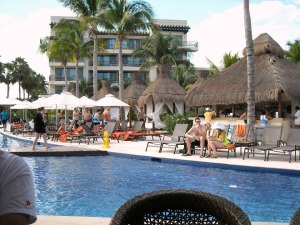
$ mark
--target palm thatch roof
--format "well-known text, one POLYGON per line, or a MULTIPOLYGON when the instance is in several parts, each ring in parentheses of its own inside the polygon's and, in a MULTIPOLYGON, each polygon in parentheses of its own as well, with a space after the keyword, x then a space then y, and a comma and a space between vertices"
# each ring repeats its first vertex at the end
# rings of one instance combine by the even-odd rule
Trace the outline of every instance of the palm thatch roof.
POLYGON ((132 77, 132 83, 124 90, 125 100, 126 103, 132 106, 137 105, 138 105, 138 99, 142 94, 146 88, 146 84, 145 86, 140 80, 138 76, 138 74, 134 73, 132 77))
POLYGON ((157 77, 155 81, 149 85, 139 98, 138 100, 138 104, 141 105, 154 102, 154 104, 158 103, 175 102, 184 102, 184 100, 186 93, 184 89, 173 79, 171 77, 169 74, 162 74, 157 77))
MULTIPOLYGON (((111 94, 115 96, 116 97, 117 97, 117 93, 110 87, 110 82, 107 80, 101 80, 102 84, 102 88, 97 92, 96 100, 98 100, 105 97, 107 94, 111 94)), ((93 100, 93 97, 92 98, 93 100)))
MULTIPOLYGON (((253 42, 255 73, 255 102, 273 102, 278 100, 278 93, 282 92, 292 99, 300 99, 300 67, 283 57, 284 56, 284 52, 277 42, 272 39, 268 34, 264 33, 256 38, 253 42)), ((247 102, 247 58, 244 57, 230 67, 222 71, 221 73, 206 81, 200 86, 198 86, 189 92, 185 98, 187 105, 191 106, 212 105, 216 104, 221 105, 244 103, 247 102)))

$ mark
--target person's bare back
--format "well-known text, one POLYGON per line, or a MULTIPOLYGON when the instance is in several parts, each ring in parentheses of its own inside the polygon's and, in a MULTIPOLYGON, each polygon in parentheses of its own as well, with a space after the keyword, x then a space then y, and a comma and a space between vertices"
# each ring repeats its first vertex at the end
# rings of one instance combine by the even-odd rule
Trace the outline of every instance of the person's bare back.
POLYGON ((110 113, 110 109, 108 106, 103 113, 102 115, 103 121, 110 121, 110 116, 111 118, 110 113))

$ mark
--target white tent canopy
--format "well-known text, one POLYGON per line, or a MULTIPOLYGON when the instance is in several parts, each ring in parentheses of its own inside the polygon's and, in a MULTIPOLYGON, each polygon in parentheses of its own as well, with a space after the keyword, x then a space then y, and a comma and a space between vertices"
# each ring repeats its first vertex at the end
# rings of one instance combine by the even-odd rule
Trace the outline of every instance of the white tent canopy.
POLYGON ((0 105, 14 105, 22 103, 22 101, 16 99, 8 98, 1 98, 0 101, 0 105))

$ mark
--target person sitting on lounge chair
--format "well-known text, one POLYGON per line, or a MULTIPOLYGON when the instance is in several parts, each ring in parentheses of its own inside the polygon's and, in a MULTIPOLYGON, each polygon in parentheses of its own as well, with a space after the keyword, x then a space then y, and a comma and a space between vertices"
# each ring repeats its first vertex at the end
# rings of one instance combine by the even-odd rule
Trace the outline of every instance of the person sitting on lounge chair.
POLYGON ((195 142, 196 145, 201 145, 200 157, 203 157, 203 154, 206 136, 207 131, 206 126, 202 125, 201 124, 200 118, 197 117, 195 120, 196 125, 194 126, 185 134, 187 147, 187 153, 182 155, 185 156, 191 156, 191 143, 194 142, 195 142))
POLYGON ((228 144, 228 140, 227 135, 225 130, 225 126, 221 124, 218 122, 216 122, 212 127, 213 130, 215 130, 215 134, 213 136, 209 136, 208 139, 208 154, 204 157, 209 158, 217 158, 217 156, 216 152, 217 148, 221 148, 227 146, 228 144), (211 155, 211 151, 212 149, 213 153, 211 155))

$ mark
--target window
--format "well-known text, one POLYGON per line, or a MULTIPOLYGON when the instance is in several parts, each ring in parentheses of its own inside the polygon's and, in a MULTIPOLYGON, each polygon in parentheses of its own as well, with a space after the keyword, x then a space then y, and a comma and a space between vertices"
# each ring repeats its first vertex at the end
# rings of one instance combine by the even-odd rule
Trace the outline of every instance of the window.
POLYGON ((124 56, 122 57, 123 61, 123 65, 126 66, 137 67, 141 66, 142 62, 142 59, 139 57, 134 58, 131 56, 124 56))
POLYGON ((123 49, 127 49, 134 50, 138 48, 136 47, 139 47, 141 40, 139 39, 129 39, 131 40, 127 40, 123 41, 122 46, 123 49))
POLYGON ((98 65, 103 66, 116 66, 117 64, 116 56, 98 56, 98 65))
POLYGON ((61 94, 63 92, 64 88, 64 86, 55 86, 55 93, 57 94, 61 94))
MULTIPOLYGON (((76 68, 67 68, 66 71, 68 81, 75 81, 76 79, 76 68)), ((62 80, 66 79, 64 77, 64 69, 62 68, 55 68, 55 80, 62 80)), ((83 70, 82 68, 78 68, 78 72, 79 80, 83 79, 83 70)))
POLYGON ((105 39, 103 40, 105 44, 105 48, 108 49, 114 49, 115 47, 116 39, 105 39))
POLYGON ((98 80, 100 80, 104 79, 108 80, 112 83, 114 83, 118 82, 117 73, 115 72, 98 72, 97 74, 98 80))

